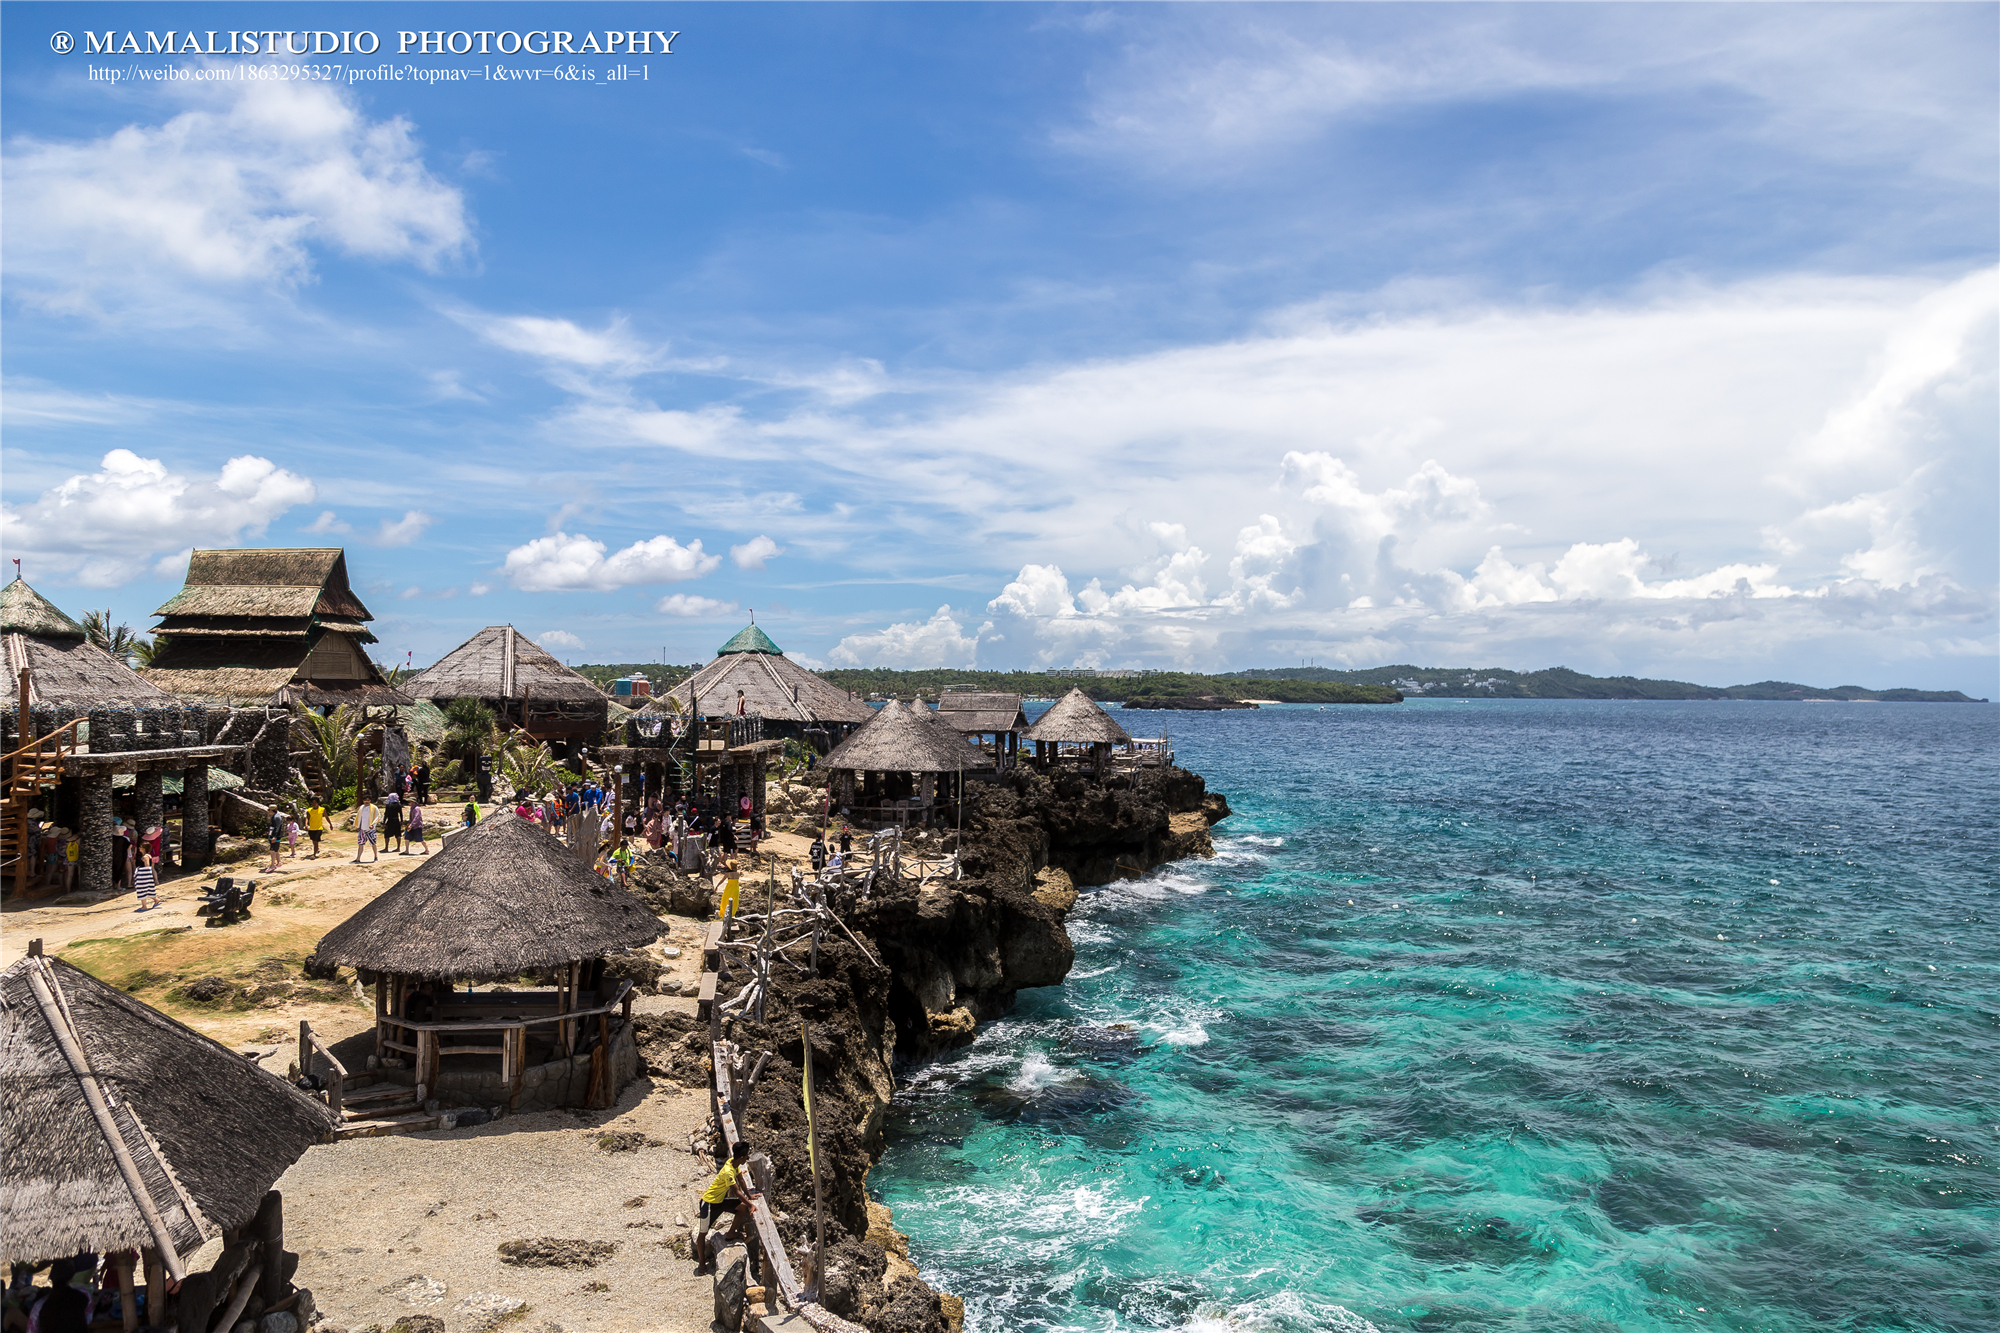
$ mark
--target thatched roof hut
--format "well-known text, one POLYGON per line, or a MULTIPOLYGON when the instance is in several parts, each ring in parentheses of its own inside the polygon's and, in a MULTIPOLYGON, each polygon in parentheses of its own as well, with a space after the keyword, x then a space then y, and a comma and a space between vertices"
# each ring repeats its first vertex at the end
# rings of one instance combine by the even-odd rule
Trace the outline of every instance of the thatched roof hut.
POLYGON ((651 943, 666 927, 636 896, 593 873, 589 866, 542 827, 504 811, 451 838, 447 846, 324 937, 317 948, 321 962, 437 980, 511 977, 614 954, 651 943))
POLYGON ((1009 732, 1025 732, 1029 726, 1023 707, 1023 696, 1019 694, 991 692, 944 692, 938 698, 936 707, 945 720, 960 732, 969 735, 1002 734, 1009 732))
POLYGON ((12 1261, 35 1262, 86 1252, 152 1247, 158 1243, 85 1091, 85 1077, 94 1078, 119 1143, 177 1252, 184 1255, 219 1230, 247 1226, 272 1183, 334 1125, 329 1109, 237 1054, 67 963, 36 955, 0 971, 0 1245, 12 1261), (37 974, 52 1004, 38 997, 31 973, 37 974), (83 1068, 63 1048, 67 1039, 83 1068))
POLYGON ((144 674, 157 685, 173 694, 248 703, 301 702, 316 706, 347 703, 370 705, 409 703, 409 697, 391 687, 362 647, 377 640, 365 623, 373 618, 351 589, 341 548, 200 550, 192 551, 184 587, 154 613, 162 619, 154 631, 161 648, 144 674))
POLYGON ((874 712, 864 703, 790 660, 762 630, 751 624, 722 644, 715 659, 659 696, 647 711, 670 709, 669 698, 688 716, 735 714, 740 690, 745 714, 761 716, 768 723, 791 724, 798 728, 833 725, 844 728, 868 722, 874 712))
POLYGON ((461 697, 478 698, 492 707, 504 722, 519 725, 538 740, 594 736, 606 728, 609 699, 601 689, 563 664, 510 625, 488 626, 405 683, 405 690, 418 699, 428 699, 441 706, 461 697))
POLYGON ((1028 729, 1024 739, 1040 743, 1129 745, 1131 738, 1115 720, 1080 688, 1073 688, 1028 729))
POLYGON ((901 773, 955 773, 978 762, 976 754, 920 701, 914 705, 892 700, 875 713, 871 719, 818 763, 820 768, 838 771, 901 773))
POLYGON ((89 640, 83 628, 17 577, 0 591, 0 649, 7 675, 6 703, 16 704, 20 670, 30 669, 30 705, 70 705, 78 707, 125 705, 159 706, 173 702, 169 695, 89 640))

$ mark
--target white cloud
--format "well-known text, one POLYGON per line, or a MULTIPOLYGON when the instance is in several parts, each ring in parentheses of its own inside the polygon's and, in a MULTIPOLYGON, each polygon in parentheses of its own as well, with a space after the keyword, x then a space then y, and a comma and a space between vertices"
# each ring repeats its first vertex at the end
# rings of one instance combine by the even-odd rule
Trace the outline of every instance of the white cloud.
POLYGON ((491 585, 483 582, 472 582, 468 590, 471 596, 485 596, 491 591, 491 585))
POLYGON ((850 635, 842 639, 829 655, 833 664, 841 666, 871 666, 904 668, 971 667, 975 662, 978 638, 966 635, 948 606, 941 606, 928 621, 892 624, 880 632, 850 635))
POLYGON ((398 596, 400 600, 410 600, 418 598, 422 595, 422 587, 413 585, 404 589, 398 596))
POLYGON ((326 85, 290 81, 192 85, 175 91, 198 104, 160 125, 132 125, 91 141, 13 140, 5 157, 8 215, 7 265, 16 298, 71 312, 130 314, 161 324, 194 323, 211 315, 204 292, 243 283, 288 288, 311 279, 316 245, 367 260, 412 262, 429 270, 471 247, 471 233, 461 194, 431 175, 407 120, 369 121, 346 93, 326 85))
POLYGON ((539 359, 587 370, 631 374, 646 368, 657 354, 631 337, 623 320, 614 320, 601 331, 591 331, 567 319, 536 316, 496 316, 467 311, 455 316, 492 344, 539 359))
POLYGON ((74 475, 27 506, 0 505, 0 526, 8 552, 22 556, 28 565, 85 586, 112 587, 141 576, 167 552, 184 551, 194 546, 228 546, 262 534, 272 521, 294 506, 309 503, 317 496, 313 482, 258 456, 230 458, 213 478, 172 473, 162 460, 143 458, 123 448, 105 454, 96 473, 74 475))
POLYGON ((783 553, 783 548, 766 535, 760 534, 747 543, 730 547, 730 558, 738 568, 749 570, 760 570, 765 568, 767 561, 783 553))
POLYGON ((300 529, 301 533, 316 534, 338 534, 351 532, 351 526, 343 521, 339 520, 335 511, 326 510, 321 512, 313 522, 300 529))
POLYGON ((676 617, 690 618, 712 616, 736 611, 739 603, 683 593, 673 593, 662 598, 655 604, 655 611, 659 614, 676 617))
POLYGON ((400 520, 383 520, 372 535, 371 540, 375 545, 390 547, 407 546, 418 540, 434 521, 430 515, 421 510, 408 510, 400 520))
POLYGON ((508 551, 501 572, 520 590, 534 592, 557 591, 599 591, 637 585, 680 582, 705 575, 719 566, 722 558, 704 553, 699 538, 684 546, 665 534, 634 544, 608 556, 606 544, 584 535, 558 531, 508 551))
POLYGON ((570 633, 559 629, 552 629, 535 636, 535 642, 543 648, 552 650, 561 649, 579 650, 584 647, 584 640, 570 633))

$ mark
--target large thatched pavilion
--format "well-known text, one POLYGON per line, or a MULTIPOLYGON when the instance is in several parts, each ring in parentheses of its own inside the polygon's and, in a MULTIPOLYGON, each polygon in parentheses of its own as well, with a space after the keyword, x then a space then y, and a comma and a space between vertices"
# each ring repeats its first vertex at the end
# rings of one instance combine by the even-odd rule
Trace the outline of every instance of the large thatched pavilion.
POLYGON ((937 709, 940 716, 981 752, 981 769, 996 775, 1007 771, 1017 764, 1021 738, 1029 727, 1023 707, 1023 696, 1015 693, 948 690, 938 696, 937 709))
POLYGON ((832 803, 858 825, 903 824, 949 818, 962 795, 962 775, 981 764, 981 755, 946 722, 921 702, 890 701, 818 765, 831 773, 832 803))
POLYGON ((801 739, 823 753, 872 717, 872 709, 852 695, 791 661, 767 634, 752 623, 721 645, 714 660, 669 689, 644 711, 672 710, 687 718, 745 715, 762 718, 761 739, 801 739))
MULTIPOLYGON (((253 1295, 270 1305, 280 1301, 292 1275, 282 1245, 280 1204, 270 1185, 334 1126, 330 1109, 232 1051, 69 964, 40 955, 38 940, 28 956, 0 973, 0 1248, 9 1261, 35 1263, 90 1252, 143 1251, 149 1325, 205 1328, 219 1305, 241 1311, 253 1295), (183 1259, 218 1233, 237 1243, 209 1274, 186 1274, 183 1259), (181 1282, 170 1318, 165 1288, 168 1275, 181 1282), (230 1304, 229 1282, 239 1276, 243 1302, 230 1304)), ((127 1307, 125 1328, 136 1327, 135 1313, 127 1307)))
POLYGON ((404 1067, 384 1066, 382 1077, 427 1088, 432 1096, 478 1105, 504 1103, 519 1109, 610 1104, 638 1067, 628 984, 607 978, 606 958, 653 942, 666 927, 637 897, 596 874, 544 828, 504 811, 451 838, 447 846, 323 938, 317 949, 320 964, 354 966, 376 988, 376 1056, 404 1067))
POLYGON ((162 619, 154 632, 158 651, 144 674, 159 687, 178 695, 243 704, 302 703, 312 707, 407 704, 411 699, 390 686, 364 648, 377 639, 366 625, 373 617, 350 587, 341 548, 198 549, 191 553, 184 588, 154 613, 162 619))
POLYGON ((477 698, 493 709, 503 724, 518 726, 535 739, 567 745, 592 738, 606 729, 610 701, 603 691, 508 625, 486 627, 404 684, 409 695, 444 707, 457 698, 477 698))
POLYGON ((184 861, 191 866, 203 865, 207 859, 209 766, 239 753, 239 746, 207 744, 211 724, 207 707, 175 698, 90 641, 83 627, 17 577, 0 591, 0 657, 4 657, 8 688, 0 699, 0 753, 10 756, 0 811, 0 857, 14 892, 24 890, 35 869, 24 855, 28 811, 39 808, 51 824, 76 829, 82 837, 79 887, 88 892, 107 892, 112 884, 114 784, 121 777, 134 789, 128 814, 143 828, 164 827, 168 773, 182 801, 184 861))
POLYGON ((1130 747, 1132 738, 1104 709, 1079 688, 1074 688, 1054 704, 1025 734, 1025 739, 1035 743, 1037 766, 1045 769, 1054 763, 1085 762, 1101 774, 1107 770, 1113 746, 1130 747))

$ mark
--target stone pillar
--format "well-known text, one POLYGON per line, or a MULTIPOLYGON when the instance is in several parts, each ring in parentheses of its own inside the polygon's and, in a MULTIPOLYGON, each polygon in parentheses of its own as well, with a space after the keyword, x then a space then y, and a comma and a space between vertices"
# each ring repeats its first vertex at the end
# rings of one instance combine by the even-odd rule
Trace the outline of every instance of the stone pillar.
POLYGON ((753 812, 760 817, 764 815, 766 807, 768 775, 765 763, 760 757, 753 770, 752 786, 753 812))
POLYGON ((109 893, 113 884, 112 850, 112 780, 110 774, 93 774, 81 778, 81 806, 78 828, 81 840, 78 890, 91 893, 109 893))
POLYGON ((164 829, 164 805, 161 773, 154 771, 135 774, 135 816, 141 838, 151 829, 157 827, 164 829))
POLYGON ((736 804, 738 793, 738 767, 734 764, 725 762, 718 767, 717 799, 719 816, 725 819, 734 819, 736 812, 736 804))
POLYGON ((209 766, 204 764, 190 764, 183 773, 181 867, 190 870, 198 869, 208 864, 210 831, 209 814, 209 766))

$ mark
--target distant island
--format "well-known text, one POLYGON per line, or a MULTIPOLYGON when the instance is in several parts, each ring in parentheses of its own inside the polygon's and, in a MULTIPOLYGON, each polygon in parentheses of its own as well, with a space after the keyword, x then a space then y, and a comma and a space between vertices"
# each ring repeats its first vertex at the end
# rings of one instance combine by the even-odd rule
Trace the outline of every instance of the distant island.
MULTIPOLYGON (((1396 703, 1408 698, 1529 698, 1987 703, 1960 692, 1896 688, 1876 690, 1854 685, 1820 687, 1778 680, 1720 687, 1628 676, 1594 677, 1561 666, 1527 673, 1503 668, 1435 668, 1404 664, 1352 671, 1315 667, 1254 669, 1215 675, 1168 672, 1119 671, 1100 675, 1086 669, 1063 673, 937 669, 838 668, 818 673, 837 686, 870 697, 932 697, 949 686, 1050 698, 1078 686, 1096 700, 1152 707, 1214 707, 1209 701, 1255 699, 1286 703, 1396 703)), ((575 670, 609 691, 617 677, 645 674, 657 691, 687 676, 692 666, 626 663, 576 666, 575 670)))

